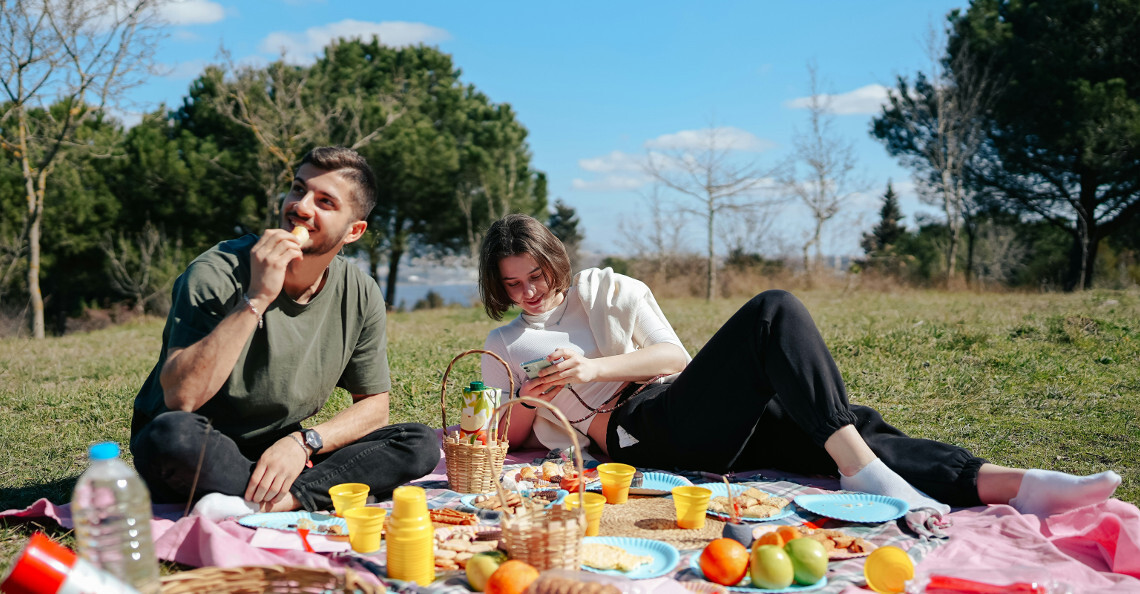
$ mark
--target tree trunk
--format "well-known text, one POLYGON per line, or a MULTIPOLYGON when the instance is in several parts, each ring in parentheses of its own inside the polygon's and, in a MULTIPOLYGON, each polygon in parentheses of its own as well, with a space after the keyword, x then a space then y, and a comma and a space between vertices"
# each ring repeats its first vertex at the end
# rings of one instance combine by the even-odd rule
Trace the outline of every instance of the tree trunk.
POLYGON ((967 286, 972 286, 972 282, 976 275, 974 269, 974 262, 976 246, 976 238, 977 232, 976 225, 977 221, 966 220, 963 227, 966 235, 966 260, 964 272, 965 281, 967 286))
POLYGON ((32 333, 34 339, 45 339, 44 305, 40 285, 40 247, 41 229, 43 210, 41 201, 32 214, 32 219, 29 234, 29 266, 27 279, 32 310, 32 333))
POLYGON ((389 309, 394 309, 396 306, 396 290, 398 275, 399 262, 403 253, 403 249, 393 248, 389 254, 388 265, 388 274, 385 293, 387 304, 389 309))
POLYGON ((1085 269, 1086 271, 1083 288, 1087 290, 1093 288, 1094 273, 1096 260, 1099 246, 1099 238, 1093 239, 1094 234, 1090 232, 1090 237, 1086 248, 1085 269))
POLYGON ((709 211, 707 221, 707 255, 706 296, 706 301, 712 301, 715 296, 716 274, 714 243, 714 212, 712 209, 713 205, 710 198, 709 205, 709 211))
POLYGON ((1081 175, 1080 197, 1076 210, 1077 217, 1074 238, 1074 248, 1071 261, 1069 280, 1066 284, 1066 290, 1072 291, 1091 288, 1093 280, 1093 268, 1096 252, 1096 246, 1093 238, 1096 237, 1096 223, 1095 216, 1097 181, 1093 175, 1085 173, 1081 175))

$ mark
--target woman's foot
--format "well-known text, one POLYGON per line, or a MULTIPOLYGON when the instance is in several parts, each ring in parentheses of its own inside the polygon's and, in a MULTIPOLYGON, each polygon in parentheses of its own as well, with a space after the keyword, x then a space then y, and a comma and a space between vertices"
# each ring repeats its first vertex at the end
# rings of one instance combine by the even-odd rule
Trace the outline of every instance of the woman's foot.
POLYGON ((850 477, 840 472, 840 484, 844 490, 861 492, 900 498, 907 502, 911 509, 930 508, 941 514, 949 513, 950 507, 931 498, 915 488, 904 479, 884 464, 881 459, 876 458, 850 477))
POLYGON ((1110 471, 1084 476, 1077 476, 1061 472, 1032 469, 1025 472, 1016 496, 1009 500, 1009 504, 1024 514, 1050 515, 1101 502, 1112 496, 1122 479, 1117 473, 1110 471))

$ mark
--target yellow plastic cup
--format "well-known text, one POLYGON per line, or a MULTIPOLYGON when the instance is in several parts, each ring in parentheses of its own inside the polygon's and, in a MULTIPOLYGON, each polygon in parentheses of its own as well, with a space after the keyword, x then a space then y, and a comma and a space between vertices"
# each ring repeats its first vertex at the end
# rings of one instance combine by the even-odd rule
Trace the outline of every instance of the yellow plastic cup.
POLYGON ((361 483, 344 483, 333 486, 328 490, 333 503, 336 515, 344 517, 344 513, 348 510, 365 506, 369 492, 369 486, 361 483))
POLYGON ((906 588, 906 582, 914 578, 914 564, 907 552, 897 546, 884 546, 875 550, 866 558, 864 566, 864 574, 867 584, 872 590, 881 594, 895 594, 904 592, 906 588))
POLYGON ((700 529, 704 527, 706 514, 712 491, 704 487, 688 486, 679 486, 672 489, 672 494, 676 511, 678 527, 684 529, 700 529))
POLYGON ((602 488, 602 492, 608 504, 621 504, 626 503, 631 482, 636 471, 634 467, 626 464, 618 463, 606 463, 598 466, 597 468, 602 488))
MULTIPOLYGON (((585 536, 598 536, 600 529, 600 522, 604 509, 606 499, 604 495, 596 492, 589 492, 584 493, 585 505, 584 509, 587 522, 585 536)), ((576 509, 579 505, 580 501, 577 493, 572 493, 565 498, 564 503, 564 507, 569 510, 576 509)))
POLYGON ((348 528, 350 545, 355 552, 368 553, 379 551, 384 520, 387 513, 385 509, 373 507, 357 507, 344 511, 344 517, 348 528))
POLYGON ((434 565, 433 530, 426 502, 426 492, 422 487, 412 486, 400 486, 393 491, 393 509, 386 536, 387 542, 387 561, 388 577, 406 581, 412 581, 424 587, 435 580, 434 565))

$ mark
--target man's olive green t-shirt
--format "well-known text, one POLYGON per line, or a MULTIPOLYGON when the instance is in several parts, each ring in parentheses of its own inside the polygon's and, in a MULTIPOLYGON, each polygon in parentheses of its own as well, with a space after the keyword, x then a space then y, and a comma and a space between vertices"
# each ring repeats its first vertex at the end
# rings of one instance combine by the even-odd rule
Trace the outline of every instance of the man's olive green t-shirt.
MULTIPOLYGON (((330 264, 325 285, 308 304, 299 304, 282 292, 264 313, 264 326, 252 332, 223 387, 196 412, 211 419, 214 427, 234 439, 243 450, 264 448, 320 410, 337 386, 357 395, 389 392, 390 381, 386 349, 386 318, 383 298, 376 281, 339 254, 330 264)), ((159 375, 170 350, 194 345, 212 331, 224 317, 244 302, 250 280, 250 250, 259 237, 251 235, 220 243, 195 259, 175 282, 159 360, 136 397, 132 432, 167 410, 159 375)))

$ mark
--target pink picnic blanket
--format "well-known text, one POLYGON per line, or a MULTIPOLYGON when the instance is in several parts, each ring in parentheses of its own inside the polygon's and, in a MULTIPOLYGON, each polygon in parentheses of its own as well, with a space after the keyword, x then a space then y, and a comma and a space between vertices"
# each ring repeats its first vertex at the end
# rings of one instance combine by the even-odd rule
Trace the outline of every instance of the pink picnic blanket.
POLYGON ((1113 499, 1103 502, 1045 518, 1020 513, 1010 506, 996 505, 964 509, 950 514, 954 525, 949 529, 950 541, 931 552, 918 567, 916 576, 945 575, 1009 585, 1000 579, 1003 575, 1015 581, 1032 581, 1056 585, 1056 591, 1091 592, 1140 592, 1140 511, 1134 505, 1113 499))

